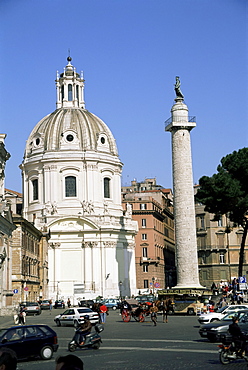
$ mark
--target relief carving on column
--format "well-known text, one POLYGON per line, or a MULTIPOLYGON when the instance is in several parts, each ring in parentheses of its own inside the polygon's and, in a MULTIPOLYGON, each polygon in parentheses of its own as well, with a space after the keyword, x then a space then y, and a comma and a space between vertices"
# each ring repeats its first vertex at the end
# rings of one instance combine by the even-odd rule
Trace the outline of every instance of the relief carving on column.
POLYGON ((103 244, 105 248, 112 248, 116 247, 117 243, 113 241, 104 241, 103 244))
POLYGON ((58 249, 61 245, 61 243, 57 242, 52 242, 48 244, 48 249, 58 249))
POLYGON ((92 201, 88 201, 82 200, 84 201, 80 201, 81 205, 82 205, 83 213, 91 214, 94 213, 94 205, 92 201))
POLYGON ((82 248, 93 248, 97 247, 98 243, 99 242, 93 241, 82 241, 82 248))

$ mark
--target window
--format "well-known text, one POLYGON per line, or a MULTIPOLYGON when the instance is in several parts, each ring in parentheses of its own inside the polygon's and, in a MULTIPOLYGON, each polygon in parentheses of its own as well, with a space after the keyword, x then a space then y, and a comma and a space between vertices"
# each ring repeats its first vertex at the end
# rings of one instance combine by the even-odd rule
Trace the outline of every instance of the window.
POLYGON ((110 179, 108 178, 104 178, 104 198, 110 198, 110 179))
POLYGON ((76 89, 76 97, 78 101, 79 99, 79 87, 77 84, 76 89))
POLYGON ((148 282, 148 280, 144 280, 144 289, 148 288, 149 287, 148 282))
POLYGON ((146 210, 146 206, 148 205, 145 204, 140 204, 140 209, 142 210, 146 210))
POLYGON ((68 86, 68 101, 72 101, 72 86, 70 83, 68 86))
POLYGON ((62 85, 61 92, 62 100, 63 102, 64 96, 64 85, 62 85))
POLYGON ((146 226, 146 219, 142 219, 141 222, 142 227, 145 228, 146 226))
POLYGON ((222 217, 221 215, 218 221, 218 227, 222 227, 223 225, 222 221, 222 217))
POLYGON ((33 191, 33 200, 38 200, 38 179, 36 179, 32 181, 33 191))
POLYGON ((142 253, 143 257, 147 257, 148 255, 147 247, 143 247, 142 249, 142 253))
POLYGON ((143 272, 147 273, 148 271, 148 264, 144 264, 143 267, 143 272))
POLYGON ((142 234, 142 240, 147 240, 147 234, 142 234))
POLYGON ((67 176, 65 179, 65 196, 68 197, 76 197, 76 177, 72 176, 67 176))
POLYGON ((219 256, 220 260, 220 264, 224 264, 225 262, 225 255, 224 254, 220 254, 219 256))

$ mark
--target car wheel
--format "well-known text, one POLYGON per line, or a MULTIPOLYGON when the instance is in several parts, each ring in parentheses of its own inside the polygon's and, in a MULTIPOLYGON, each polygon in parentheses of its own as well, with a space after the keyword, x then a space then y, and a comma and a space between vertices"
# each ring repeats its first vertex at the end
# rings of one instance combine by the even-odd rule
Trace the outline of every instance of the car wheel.
POLYGON ((52 347, 48 346, 45 346, 41 349, 40 354, 40 355, 43 360, 49 360, 51 359, 53 355, 53 351, 52 347))
POLYGON ((187 312, 188 315, 194 315, 195 313, 193 308, 189 308, 187 312))
POLYGON ((57 326, 60 327, 61 325, 61 323, 59 319, 55 319, 57 320, 55 321, 57 326))
POLYGON ((112 310, 116 310, 117 308, 118 307, 114 306, 113 305, 112 310))

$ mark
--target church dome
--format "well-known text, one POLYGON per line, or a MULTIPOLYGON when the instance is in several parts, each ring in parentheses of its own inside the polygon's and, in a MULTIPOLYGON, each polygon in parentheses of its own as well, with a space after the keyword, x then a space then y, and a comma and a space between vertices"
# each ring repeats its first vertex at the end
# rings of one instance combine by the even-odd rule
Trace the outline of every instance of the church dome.
POLYGON ((65 150, 96 151, 112 154, 110 155, 118 156, 117 146, 114 138, 111 132, 105 123, 100 118, 83 108, 75 107, 60 108, 45 117, 35 126, 30 135, 26 145, 26 156, 28 157, 46 151, 61 151, 65 150))
POLYGON ((68 63, 61 74, 57 73, 56 85, 57 95, 56 110, 42 119, 33 129, 26 144, 25 157, 31 157, 51 151, 76 151, 93 151, 102 152, 114 156, 118 156, 117 146, 114 137, 106 124, 99 118, 85 109, 84 96, 84 82, 83 73, 78 74, 71 63, 71 57, 67 58, 68 63))

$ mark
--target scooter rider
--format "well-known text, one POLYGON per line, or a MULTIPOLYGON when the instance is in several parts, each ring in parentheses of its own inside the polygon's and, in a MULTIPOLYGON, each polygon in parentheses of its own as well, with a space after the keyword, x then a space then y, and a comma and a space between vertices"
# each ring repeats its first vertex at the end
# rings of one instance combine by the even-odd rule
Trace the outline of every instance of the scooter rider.
POLYGON ((79 345, 83 345, 85 341, 85 336, 90 333, 92 328, 92 324, 91 324, 89 315, 85 315, 84 317, 84 321, 81 323, 80 324, 79 328, 80 334, 79 341, 79 345))
POLYGON ((232 319, 233 323, 229 325, 229 331, 231 335, 239 354, 242 356, 247 355, 248 349, 247 351, 246 337, 239 327, 238 322, 239 321, 237 316, 234 316, 232 319))

